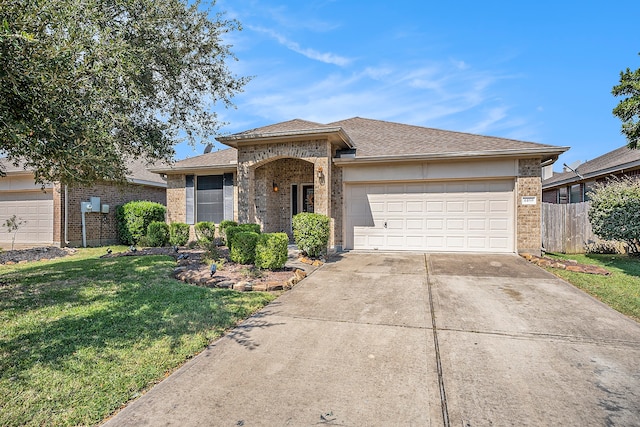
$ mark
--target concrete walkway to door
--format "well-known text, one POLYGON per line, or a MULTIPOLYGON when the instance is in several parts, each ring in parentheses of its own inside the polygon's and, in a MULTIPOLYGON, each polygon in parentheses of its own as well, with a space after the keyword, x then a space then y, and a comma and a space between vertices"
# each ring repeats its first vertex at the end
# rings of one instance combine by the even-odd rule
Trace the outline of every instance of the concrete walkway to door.
POLYGON ((319 269, 293 289, 214 344, 108 422, 107 426, 138 425, 292 426, 331 425, 357 426, 426 425, 640 425, 640 326, 542 270, 513 255, 472 255, 349 253, 319 269))

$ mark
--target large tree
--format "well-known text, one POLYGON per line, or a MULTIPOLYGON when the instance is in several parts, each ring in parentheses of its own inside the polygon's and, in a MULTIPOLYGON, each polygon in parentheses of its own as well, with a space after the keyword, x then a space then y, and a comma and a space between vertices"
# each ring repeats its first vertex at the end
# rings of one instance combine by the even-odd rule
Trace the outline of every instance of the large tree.
POLYGON ((35 171, 36 182, 60 181, 65 184, 89 184, 101 179, 124 180, 127 159, 169 160, 174 156, 174 143, 185 139, 193 143, 216 134, 221 124, 213 108, 231 106, 231 99, 248 80, 236 76, 228 69, 226 61, 236 59, 222 38, 226 33, 240 29, 240 24, 191 1, 181 0, 1 0, 0 10, 0 154, 35 171))
POLYGON ((640 69, 632 71, 628 68, 620 74, 620 83, 612 88, 612 94, 615 96, 625 96, 613 110, 614 115, 621 119, 622 123, 622 132, 627 139, 628 147, 632 149, 637 149, 640 141, 640 69))

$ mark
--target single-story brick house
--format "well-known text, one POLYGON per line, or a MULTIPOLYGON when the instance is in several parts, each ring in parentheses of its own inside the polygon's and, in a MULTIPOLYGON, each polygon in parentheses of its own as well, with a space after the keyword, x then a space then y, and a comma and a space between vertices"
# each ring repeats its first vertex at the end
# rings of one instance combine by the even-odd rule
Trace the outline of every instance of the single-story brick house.
POLYGON ((180 161, 169 167, 150 169, 167 177, 168 221, 192 223, 204 220, 218 222, 224 219, 259 223, 265 232, 285 232, 291 235, 291 217, 300 212, 311 211, 331 217, 330 247, 334 250, 390 250, 503 252, 512 253, 522 251, 539 253, 541 244, 541 166, 554 162, 567 148, 514 140, 447 131, 357 117, 328 124, 323 124, 297 119, 218 138, 219 142, 231 148, 205 154, 180 161))
POLYGON ((79 246, 83 245, 81 202, 90 202, 92 197, 98 197, 100 206, 94 207, 93 212, 85 213, 85 238, 88 247, 117 242, 117 232, 115 216, 115 207, 132 200, 149 200, 166 205, 166 182, 157 174, 149 172, 144 162, 129 162, 128 184, 120 185, 110 182, 102 182, 90 187, 76 187, 60 185, 60 183, 48 183, 44 187, 35 184, 33 172, 4 161, 3 168, 6 172, 6 176, 0 178, 0 248, 10 249, 12 236, 2 224, 14 214, 26 222, 19 229, 15 236, 15 248, 39 246, 79 246), (107 210, 108 205, 108 212, 102 213, 103 206, 107 210))
POLYGON ((588 200, 588 191, 598 182, 602 182, 613 177, 640 177, 640 149, 629 149, 626 145, 594 159, 580 164, 571 170, 566 165, 562 173, 555 173, 542 181, 543 191, 543 201, 549 203, 560 204, 584 202, 588 200))

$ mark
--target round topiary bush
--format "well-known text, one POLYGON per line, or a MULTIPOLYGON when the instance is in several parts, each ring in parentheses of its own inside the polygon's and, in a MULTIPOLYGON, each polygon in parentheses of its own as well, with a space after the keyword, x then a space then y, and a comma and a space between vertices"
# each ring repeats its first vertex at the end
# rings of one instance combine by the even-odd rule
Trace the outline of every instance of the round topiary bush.
POLYGON ((171 245, 178 246, 183 246, 187 244, 189 237, 190 226, 185 223, 180 223, 176 222, 169 225, 169 232, 170 236, 169 241, 171 245))
POLYGON ((284 267, 288 256, 288 245, 289 241, 286 233, 266 233, 260 235, 255 250, 255 266, 259 268, 272 270, 284 267))
POLYGON ((215 232, 216 226, 214 222, 202 221, 195 224, 194 227, 195 233, 198 241, 205 244, 215 241, 215 232))
POLYGON ((256 246, 260 235, 257 233, 249 231, 241 231, 233 236, 232 245, 230 251, 230 259, 235 262, 241 264, 253 264, 255 260, 256 246))
POLYGON ((170 230, 169 226, 165 222, 156 221, 149 223, 147 230, 146 239, 149 245, 155 247, 161 247, 166 245, 169 241, 170 234, 170 230))

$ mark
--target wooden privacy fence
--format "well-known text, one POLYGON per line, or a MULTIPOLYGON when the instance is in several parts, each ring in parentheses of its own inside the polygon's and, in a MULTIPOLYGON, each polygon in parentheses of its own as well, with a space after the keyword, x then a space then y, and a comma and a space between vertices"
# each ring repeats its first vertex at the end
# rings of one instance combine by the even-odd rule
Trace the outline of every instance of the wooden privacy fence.
POLYGON ((591 225, 588 218, 589 202, 581 202, 583 203, 561 204, 542 203, 542 236, 543 248, 548 252, 571 253, 585 253, 585 244, 600 241, 593 233, 591 225))

